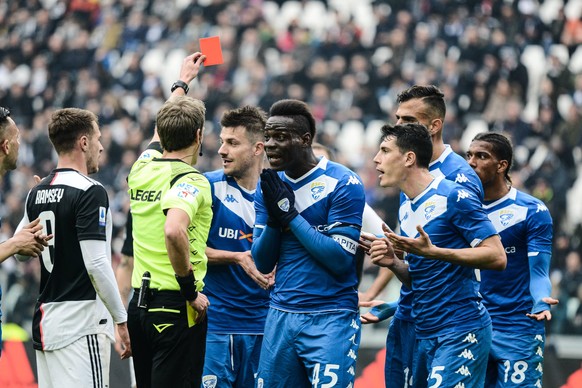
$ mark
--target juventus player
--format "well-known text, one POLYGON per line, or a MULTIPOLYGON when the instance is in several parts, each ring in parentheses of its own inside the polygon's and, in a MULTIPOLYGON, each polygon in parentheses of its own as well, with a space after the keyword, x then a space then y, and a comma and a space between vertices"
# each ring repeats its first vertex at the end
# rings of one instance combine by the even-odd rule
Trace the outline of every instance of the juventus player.
MULTIPOLYGON (((51 387, 108 387, 111 343, 114 339, 114 323, 123 342, 122 359, 129 357, 131 352, 126 322, 127 315, 121 300, 111 265, 111 236, 112 226, 107 193, 101 184, 87 176, 98 171, 99 158, 103 148, 101 144, 97 117, 90 111, 74 108, 55 110, 49 124, 49 137, 58 155, 57 167, 35 187, 29 192, 26 202, 25 213, 19 227, 28 224, 30 219, 40 218, 45 230, 54 236, 40 257, 41 271, 40 291, 33 318, 33 345, 36 351, 39 388, 51 387)), ((16 257, 21 260, 28 257, 16 257)))
POLYGON ((493 337, 487 370, 486 387, 514 387, 518 386, 541 387, 543 370, 543 353, 545 342, 544 320, 551 320, 550 306, 559 302, 551 297, 551 284, 549 276, 553 234, 552 219, 547 207, 540 200, 512 187, 509 173, 512 163, 512 145, 508 138, 498 133, 481 133, 474 138, 467 153, 468 162, 480 177, 485 191, 483 207, 501 237, 508 259, 507 269, 501 273, 485 270, 481 272, 481 292, 484 304, 491 316, 493 327, 493 337))

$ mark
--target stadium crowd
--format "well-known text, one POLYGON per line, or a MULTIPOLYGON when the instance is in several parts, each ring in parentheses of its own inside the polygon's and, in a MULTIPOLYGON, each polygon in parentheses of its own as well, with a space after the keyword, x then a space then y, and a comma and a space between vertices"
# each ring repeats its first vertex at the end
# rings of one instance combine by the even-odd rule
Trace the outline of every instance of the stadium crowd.
MULTIPOLYGON (((318 123, 318 141, 334 149, 339 159, 359 173, 366 186, 367 200, 391 226, 395 227, 399 193, 378 188, 372 159, 378 144, 380 122, 394 122, 396 94, 413 84, 436 84, 444 91, 448 107, 444 129, 445 142, 463 155, 475 133, 488 130, 508 133, 516 148, 513 184, 544 201, 553 215, 555 230, 552 275, 555 296, 562 302, 554 310, 550 333, 582 334, 582 209, 571 198, 580 192, 582 157, 582 9, 580 2, 556 0, 463 1, 429 0, 320 1, 130 0, 10 0, 0 3, 0 106, 8 107, 21 130, 20 167, 5 176, 1 191, 1 241, 12 235, 22 215, 25 196, 33 184, 32 175, 46 176, 57 162, 45 130, 52 110, 65 107, 85 108, 99 115, 104 149, 99 173, 93 176, 107 188, 113 213, 115 254, 120 251, 129 202, 126 179, 130 168, 152 134, 155 115, 168 96, 177 66, 186 53, 197 51, 199 37, 220 35, 225 64, 204 69, 189 94, 204 101, 208 110, 203 155, 196 167, 202 172, 220 168, 218 133, 223 111, 247 104, 267 109, 276 101, 288 97, 308 102, 318 123)), ((8 259, 0 269, 0 282, 4 287, 3 308, 5 320, 29 329, 39 276, 38 261, 19 263, 8 259)))

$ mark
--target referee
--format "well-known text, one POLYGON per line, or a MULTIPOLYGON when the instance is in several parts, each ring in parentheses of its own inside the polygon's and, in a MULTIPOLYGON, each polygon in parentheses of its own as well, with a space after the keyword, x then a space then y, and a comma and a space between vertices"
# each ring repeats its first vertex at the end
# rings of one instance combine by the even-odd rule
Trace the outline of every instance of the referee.
POLYGON ((188 85, 196 76, 205 57, 199 52, 184 58, 179 79, 172 88, 172 96, 161 108, 157 115, 155 132, 151 143, 134 164, 128 178, 131 210, 133 219, 134 263, 131 286, 136 290, 128 308, 128 326, 132 345, 137 386, 141 388, 169 386, 176 387, 200 387, 204 361, 207 326, 206 313, 209 303, 202 291, 207 267, 206 242, 212 218, 210 185, 207 179, 194 168, 201 149, 205 114, 205 107, 201 101, 187 97, 188 85), (144 279, 147 271, 150 279, 144 279))

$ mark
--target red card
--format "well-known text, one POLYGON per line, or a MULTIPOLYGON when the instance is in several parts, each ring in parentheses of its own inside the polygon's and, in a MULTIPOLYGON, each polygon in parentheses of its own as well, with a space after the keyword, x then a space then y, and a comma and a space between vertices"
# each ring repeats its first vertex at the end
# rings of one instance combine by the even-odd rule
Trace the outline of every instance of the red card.
POLYGON ((223 59, 219 36, 213 36, 215 37, 201 38, 199 39, 200 49, 201 53, 207 57, 204 62, 204 66, 218 65, 223 63, 223 59))

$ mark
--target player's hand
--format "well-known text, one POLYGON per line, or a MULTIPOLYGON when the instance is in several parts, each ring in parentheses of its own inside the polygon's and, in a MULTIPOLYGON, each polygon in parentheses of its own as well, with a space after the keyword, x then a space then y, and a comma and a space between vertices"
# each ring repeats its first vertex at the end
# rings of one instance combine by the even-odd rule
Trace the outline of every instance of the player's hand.
POLYGON ((39 256, 43 251, 45 246, 48 246, 48 242, 52 237, 52 235, 46 235, 42 233, 43 226, 40 223, 40 219, 38 218, 33 221, 24 227, 9 240, 14 246, 16 253, 23 256, 34 257, 39 256))
MULTIPOLYGON (((526 316, 532 319, 539 321, 545 320, 549 321, 553 318, 552 317, 550 310, 543 310, 543 311, 536 313, 530 313, 526 314, 526 316)), ((559 303, 559 300, 549 297, 544 297, 541 301, 550 305, 555 305, 559 303)))
POLYGON ((196 299, 192 301, 187 301, 190 305, 197 313, 196 323, 200 323, 205 319, 207 310, 210 304, 208 298, 202 292, 198 292, 196 299))
POLYGON ((268 289, 271 289, 274 285, 275 284, 276 272, 277 267, 275 266, 272 272, 268 274, 265 275, 267 278, 269 282, 268 287, 268 289))
POLYGON ((363 324, 371 324, 380 322, 379 318, 369 312, 366 313, 361 315, 360 318, 360 322, 363 324))
MULTIPOLYGON (((393 266, 398 258, 396 257, 394 249, 388 237, 384 237, 382 238, 378 238, 371 243, 369 253, 372 263, 379 266, 389 268, 393 266)), ((384 232, 387 234, 389 232, 384 232)))
POLYGON ((116 325, 115 338, 116 336, 115 350, 119 353, 121 360, 131 357, 132 353, 130 339, 127 327, 127 323, 125 322, 116 325))
POLYGON ((395 251, 401 251, 424 256, 430 258, 435 247, 432 243, 428 235, 424 230, 420 224, 416 228, 419 233, 419 237, 415 238, 410 238, 398 235, 393 232, 385 230, 385 235, 391 242, 395 251))
POLYGON ((293 191, 287 183, 282 181, 277 173, 271 169, 264 169, 260 176, 261 180, 260 184, 263 194, 264 200, 269 216, 280 222, 281 226, 286 227, 299 214, 295 208, 295 196, 293 191))
POLYGON ((201 66, 206 58, 207 57, 200 52, 196 52, 184 58, 181 68, 179 79, 189 84, 193 80, 195 79, 199 72, 201 66))
POLYGON ((371 246, 372 242, 379 239, 380 238, 370 233, 365 232, 361 232, 360 237, 358 243, 359 248, 363 250, 365 254, 369 255, 369 253, 371 246))
POLYGON ((257 268, 250 251, 240 252, 237 256, 237 261, 250 278, 262 288, 266 290, 269 288, 269 280, 266 275, 262 274, 257 268))
POLYGON ((369 302, 365 302, 360 305, 360 307, 372 307, 370 311, 360 317, 360 321, 366 324, 371 323, 375 323, 383 321, 393 316, 396 311, 398 306, 398 302, 386 302, 379 300, 374 300, 369 302))
MULTIPOLYGON (((361 315, 360 317, 360 321, 364 324, 378 323, 380 321, 378 317, 369 311, 366 313, 361 315)), ((358 304, 359 307, 368 307, 370 308, 375 307, 384 304, 385 302, 381 300, 373 300, 369 301, 360 301, 358 304)))

